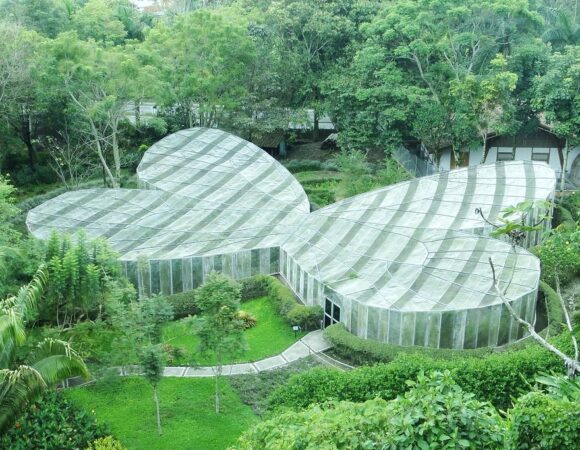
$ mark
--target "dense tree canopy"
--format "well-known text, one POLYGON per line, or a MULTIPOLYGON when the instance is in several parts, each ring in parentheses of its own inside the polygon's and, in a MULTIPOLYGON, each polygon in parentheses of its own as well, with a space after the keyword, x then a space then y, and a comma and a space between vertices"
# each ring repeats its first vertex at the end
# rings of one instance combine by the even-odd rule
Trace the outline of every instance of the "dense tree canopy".
POLYGON ((4 14, 0 27, 0 124, 1 168, 12 173, 16 184, 57 180, 71 184, 102 169, 108 185, 120 186, 122 168, 130 163, 132 151, 170 131, 192 126, 220 126, 248 138, 285 128, 289 121, 301 121, 299 111, 307 107, 315 110, 314 133, 320 113, 328 113, 339 130, 339 146, 353 150, 384 149, 408 140, 421 140, 436 157, 443 147, 451 147, 459 158, 459 149, 486 142, 489 131, 508 133, 536 126, 542 113, 562 137, 573 140, 577 124, 557 116, 555 82, 574 105, 574 72, 578 57, 578 6, 567 1, 489 0, 351 0, 167 1, 165 14, 156 18, 138 11, 128 0, 22 0, 1 0, 0 9, 4 14), (142 115, 143 102, 155 105, 157 118, 142 115))

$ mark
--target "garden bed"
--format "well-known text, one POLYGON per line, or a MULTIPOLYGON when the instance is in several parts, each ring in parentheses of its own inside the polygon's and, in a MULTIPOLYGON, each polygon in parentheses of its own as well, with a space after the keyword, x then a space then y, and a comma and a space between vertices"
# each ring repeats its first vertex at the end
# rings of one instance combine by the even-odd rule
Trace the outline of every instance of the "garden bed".
MULTIPOLYGON (((248 312, 257 319, 257 325, 244 332, 247 342, 247 350, 237 357, 225 361, 225 364, 256 361, 280 353, 290 346, 307 333, 295 333, 285 320, 276 312, 275 307, 271 299, 267 297, 261 297, 247 301, 242 304, 242 310, 248 312)), ((210 360, 200 357, 197 351, 198 340, 193 334, 192 328, 187 319, 182 321, 173 321, 165 327, 163 335, 163 342, 172 346, 183 350, 183 355, 171 361, 171 365, 210 365, 214 363, 210 360)))

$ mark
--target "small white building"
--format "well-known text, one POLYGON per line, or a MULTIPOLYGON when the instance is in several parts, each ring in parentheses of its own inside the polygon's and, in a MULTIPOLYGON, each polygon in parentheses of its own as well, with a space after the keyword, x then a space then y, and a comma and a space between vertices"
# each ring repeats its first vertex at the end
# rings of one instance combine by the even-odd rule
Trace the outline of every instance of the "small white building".
MULTIPOLYGON (((461 160, 458 164, 453 156, 451 147, 444 149, 439 160, 439 169, 444 170, 449 170, 460 167, 474 166, 482 163, 493 163, 499 161, 538 161, 547 163, 556 173, 558 178, 560 178, 566 157, 565 152, 565 141, 553 134, 548 126, 540 125, 534 132, 520 133, 513 136, 505 135, 493 135, 487 141, 487 157, 482 161, 483 148, 481 144, 463 151, 461 160)), ((569 151, 565 169, 571 183, 580 186, 580 147, 573 147, 569 151)))

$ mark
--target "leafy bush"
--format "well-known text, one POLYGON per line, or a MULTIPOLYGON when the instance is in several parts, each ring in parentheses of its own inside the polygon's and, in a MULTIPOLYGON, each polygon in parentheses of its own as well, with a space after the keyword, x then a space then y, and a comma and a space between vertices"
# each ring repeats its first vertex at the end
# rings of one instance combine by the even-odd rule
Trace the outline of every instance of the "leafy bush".
POLYGON ((287 170, 293 173, 322 170, 322 162, 318 160, 290 160, 283 163, 287 170))
POLYGON ((253 327, 257 325, 257 320, 253 315, 248 312, 241 310, 237 312, 237 319, 241 321, 242 322, 242 326, 244 329, 248 329, 253 327))
POLYGON ((86 450, 125 450, 125 447, 117 440, 112 436, 106 436, 106 437, 98 439, 92 442, 86 450))
POLYGON ((274 302, 276 308, 279 315, 286 319, 292 325, 302 325, 305 329, 309 329, 318 327, 323 315, 322 309, 318 306, 307 306, 297 303, 294 294, 290 288, 274 277, 267 277, 269 285, 268 293, 270 297, 274 302))
POLYGON ((565 229, 571 228, 575 228, 576 224, 570 211, 567 209, 560 205, 556 205, 554 209, 553 216, 553 222, 554 228, 558 227, 567 228, 565 229))
MULTIPOLYGON (((317 369, 292 377, 287 384, 274 391, 269 399, 271 408, 303 408, 313 403, 320 403, 331 400, 344 400, 360 402, 379 397, 389 400, 405 392, 408 388, 404 381, 416 378, 421 371, 450 371, 458 385, 467 392, 474 393, 479 401, 489 401, 495 406, 505 411, 511 404, 511 398, 517 396, 528 389, 528 381, 540 372, 563 371, 563 365, 558 358, 538 345, 531 345, 519 350, 509 350, 480 358, 462 358, 443 360, 437 360, 421 354, 407 355, 400 355, 392 363, 359 368, 348 372, 342 372, 331 369, 317 369)), ((570 341, 568 336, 563 335, 557 339, 556 345, 560 348, 570 351, 570 341)))
POLYGON ((376 363, 387 363, 393 361, 398 355, 403 354, 415 353, 426 354, 439 359, 463 358, 471 356, 476 357, 481 357, 490 352, 490 349, 463 350, 443 349, 435 349, 419 347, 404 347, 361 338, 354 335, 347 331, 343 323, 338 323, 327 327, 324 331, 325 336, 333 345, 333 352, 340 358, 354 365, 368 365, 376 363))
POLYGON ((509 411, 510 423, 509 436, 513 449, 573 449, 578 448, 578 438, 580 434, 580 409, 578 403, 554 399, 544 394, 534 391, 520 398, 513 409, 509 411))
POLYGON ((332 161, 306 160, 289 160, 282 163, 291 173, 306 172, 323 170, 330 171, 338 171, 336 164, 332 161))
POLYGON ((580 225, 571 230, 565 229, 560 229, 554 230, 550 236, 539 246, 535 248, 534 252, 540 258, 542 271, 542 279, 547 282, 550 286, 555 286, 555 280, 557 276, 562 284, 566 284, 576 277, 580 276, 580 225))
POLYGON ((435 373, 428 377, 420 373, 417 382, 407 382, 410 389, 405 395, 388 402, 382 399, 373 399, 364 403, 336 402, 314 407, 302 412, 288 412, 253 427, 241 437, 237 449, 345 448, 354 449, 389 448, 438 449, 465 448, 480 449, 504 448, 505 423, 490 405, 475 400, 472 394, 467 394, 452 380, 449 372, 435 373))
POLYGON ((37 402, 31 405, 28 409, 17 421, 14 427, 0 437, 0 448, 15 450, 26 450, 30 449, 45 450, 78 449, 84 449, 93 441, 108 434, 104 426, 97 423, 95 417, 74 405, 57 392, 48 392, 37 402))
POLYGON ((196 304, 195 291, 190 291, 171 295, 155 297, 156 300, 163 300, 173 308, 174 319, 179 319, 195 315, 199 313, 199 309, 196 304))
POLYGON ((321 307, 317 306, 306 306, 297 304, 287 313, 287 320, 293 325, 299 325, 302 329, 307 330, 316 329, 320 327, 320 322, 323 316, 323 311, 321 307))
POLYGON ((267 296, 269 288, 269 283, 268 276, 264 275, 256 275, 249 278, 244 279, 240 281, 241 287, 241 302, 248 300, 253 299, 260 297, 267 296))
POLYGON ((566 209, 571 213, 572 220, 576 222, 580 221, 580 193, 577 191, 567 196, 561 200, 560 205, 561 206, 566 209))

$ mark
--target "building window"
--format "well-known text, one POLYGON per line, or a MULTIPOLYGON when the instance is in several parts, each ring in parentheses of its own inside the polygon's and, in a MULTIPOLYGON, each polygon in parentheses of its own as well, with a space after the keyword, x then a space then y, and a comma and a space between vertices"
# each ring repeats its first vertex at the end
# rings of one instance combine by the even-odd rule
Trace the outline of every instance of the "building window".
POLYGON ((532 161, 537 161, 542 162, 549 163, 550 149, 547 149, 544 148, 540 149, 532 149, 532 161))
POLYGON ((498 148, 497 153, 497 161, 513 161, 515 158, 515 148, 498 148))
POLYGON ((327 298, 326 297, 325 303, 324 326, 325 328, 333 324, 340 322, 340 307, 327 298))

